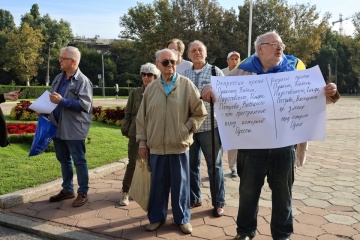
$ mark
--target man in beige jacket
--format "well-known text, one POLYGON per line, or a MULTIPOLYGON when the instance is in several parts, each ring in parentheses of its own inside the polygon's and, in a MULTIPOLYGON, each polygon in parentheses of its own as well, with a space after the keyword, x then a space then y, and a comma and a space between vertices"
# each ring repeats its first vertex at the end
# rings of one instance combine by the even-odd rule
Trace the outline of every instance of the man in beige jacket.
POLYGON ((136 126, 137 132, 136 137, 139 144, 139 155, 144 159, 150 159, 150 169, 152 173, 148 210, 148 217, 150 222, 145 229, 148 231, 153 231, 159 228, 167 219, 169 193, 171 188, 171 200, 173 217, 176 224, 179 224, 182 231, 187 234, 192 233, 192 227, 190 223, 190 188, 189 165, 189 147, 193 141, 193 132, 198 129, 208 114, 200 97, 199 92, 191 80, 181 75, 176 72, 176 57, 175 52, 169 49, 164 49, 156 52, 156 65, 161 73, 160 77, 148 85, 144 93, 142 102, 140 106, 136 120, 136 126))

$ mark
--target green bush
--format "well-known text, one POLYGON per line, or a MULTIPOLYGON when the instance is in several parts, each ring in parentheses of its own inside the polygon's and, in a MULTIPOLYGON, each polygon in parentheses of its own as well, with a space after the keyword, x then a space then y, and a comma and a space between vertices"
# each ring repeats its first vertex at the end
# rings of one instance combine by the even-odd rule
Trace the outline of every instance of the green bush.
POLYGON ((37 114, 32 110, 28 107, 32 104, 30 103, 32 102, 23 100, 18 103, 11 109, 10 115, 13 120, 19 120, 32 121, 36 121, 38 117, 37 118, 37 114))

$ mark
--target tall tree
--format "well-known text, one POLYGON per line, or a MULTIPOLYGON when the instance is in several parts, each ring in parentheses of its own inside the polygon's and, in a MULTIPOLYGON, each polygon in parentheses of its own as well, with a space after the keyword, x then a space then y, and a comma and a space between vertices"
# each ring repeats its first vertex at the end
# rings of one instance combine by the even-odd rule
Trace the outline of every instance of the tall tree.
POLYGON ((33 4, 30 10, 30 13, 28 13, 24 14, 21 18, 21 25, 25 23, 26 23, 31 27, 34 29, 41 29, 41 16, 39 11, 39 7, 38 4, 33 4))
POLYGON ((0 31, 3 30, 11 30, 15 29, 15 24, 14 19, 12 15, 9 11, 1 9, 0 10, 0 31))
POLYGON ((62 19, 59 21, 52 19, 48 13, 41 17, 38 4, 33 4, 31 8, 29 13, 24 14, 21 19, 21 24, 28 23, 34 30, 41 30, 42 34, 44 37, 45 43, 44 47, 40 53, 43 58, 47 60, 42 63, 39 68, 39 73, 38 75, 40 83, 44 84, 46 79, 47 71, 47 63, 50 59, 50 64, 49 68, 50 80, 58 73, 51 70, 55 69, 58 65, 57 58, 58 58, 59 50, 63 47, 67 46, 73 36, 71 28, 70 23, 62 19), (49 53, 49 47, 50 49, 50 56, 49 53))
POLYGON ((322 43, 325 38, 327 29, 329 28, 328 21, 331 16, 327 13, 320 19, 319 13, 316 10, 316 5, 311 6, 308 4, 296 4, 290 8, 290 13, 291 24, 288 30, 283 29, 281 32, 284 40, 289 45, 285 52, 295 55, 301 59, 305 64, 308 63, 315 58, 315 54, 319 53, 322 43))
POLYGON ((30 82, 33 77, 37 75, 38 67, 42 63, 44 59, 39 55, 39 53, 43 46, 44 42, 44 38, 40 30, 35 30, 30 27, 26 22, 18 29, 10 32, 8 36, 8 40, 3 56, 5 60, 4 69, 8 71, 13 70, 18 78, 26 83, 27 86, 30 86, 30 82))

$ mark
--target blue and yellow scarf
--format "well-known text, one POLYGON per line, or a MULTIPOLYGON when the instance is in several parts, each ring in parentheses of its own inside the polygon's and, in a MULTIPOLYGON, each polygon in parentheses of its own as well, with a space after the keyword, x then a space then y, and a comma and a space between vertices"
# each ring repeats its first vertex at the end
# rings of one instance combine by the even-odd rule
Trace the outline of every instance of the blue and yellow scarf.
POLYGON ((251 56, 247 58, 242 62, 239 64, 238 68, 246 71, 253 72, 259 74, 274 73, 290 71, 299 70, 304 70, 305 66, 303 62, 299 59, 292 55, 284 55, 284 53, 281 62, 276 66, 264 72, 260 61, 258 57, 254 55, 251 56))

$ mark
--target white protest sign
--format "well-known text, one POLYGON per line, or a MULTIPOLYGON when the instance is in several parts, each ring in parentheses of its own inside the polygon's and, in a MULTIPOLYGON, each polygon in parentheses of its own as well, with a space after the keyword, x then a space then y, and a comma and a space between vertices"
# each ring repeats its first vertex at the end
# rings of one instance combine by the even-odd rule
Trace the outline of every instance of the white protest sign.
POLYGON ((318 66, 305 70, 259 75, 215 77, 211 78, 212 87, 216 97, 216 101, 214 107, 220 135, 224 150, 237 149, 259 149, 278 148, 312 140, 324 140, 326 131, 326 98, 324 91, 325 82, 318 66))

